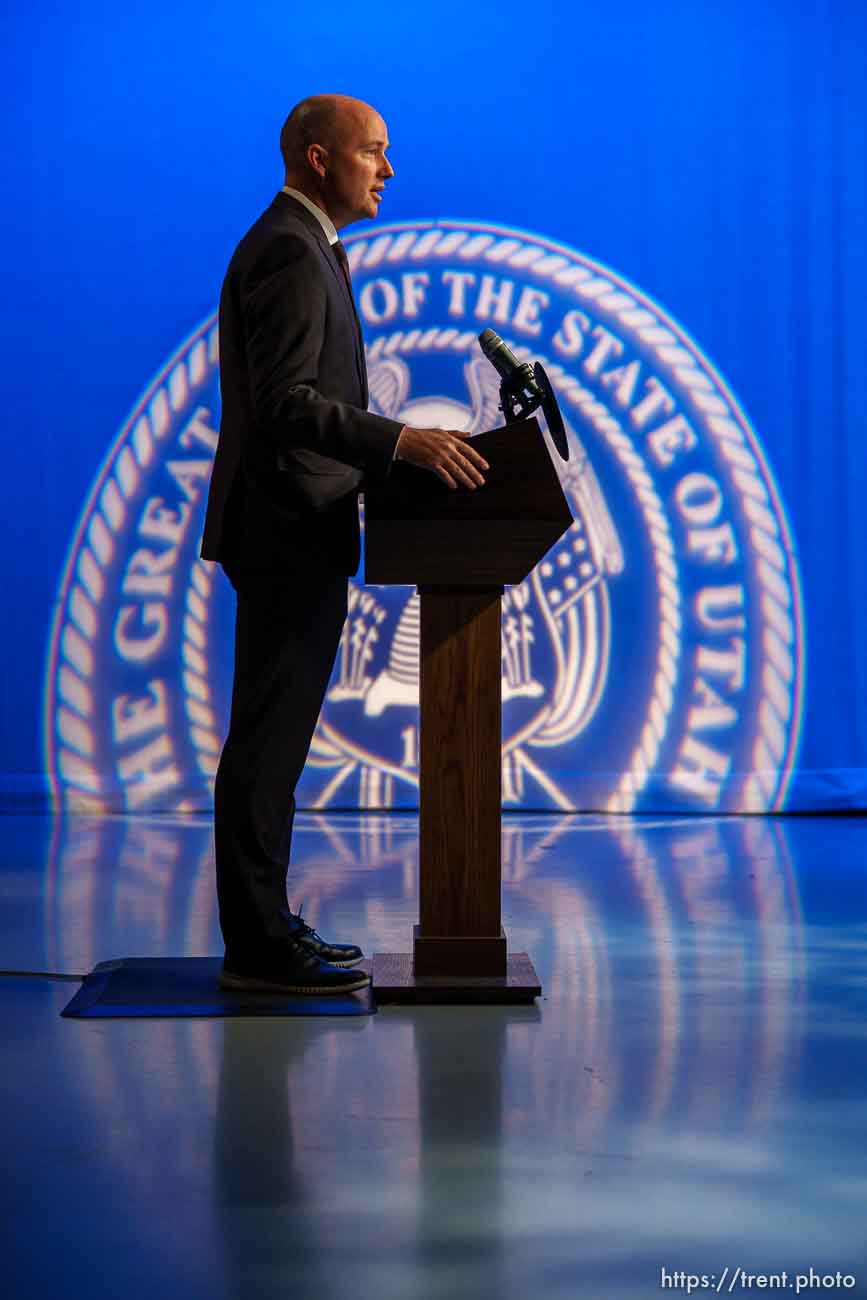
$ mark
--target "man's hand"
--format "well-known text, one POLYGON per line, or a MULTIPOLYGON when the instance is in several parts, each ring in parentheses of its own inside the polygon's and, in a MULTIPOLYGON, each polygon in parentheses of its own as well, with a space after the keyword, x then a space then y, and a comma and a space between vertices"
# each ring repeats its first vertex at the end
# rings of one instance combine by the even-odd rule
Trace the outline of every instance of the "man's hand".
POLYGON ((405 426, 400 433, 395 451, 395 459, 400 459, 437 474, 453 490, 460 485, 473 490, 485 483, 482 471, 488 469, 489 465, 468 441, 470 435, 458 431, 405 426))

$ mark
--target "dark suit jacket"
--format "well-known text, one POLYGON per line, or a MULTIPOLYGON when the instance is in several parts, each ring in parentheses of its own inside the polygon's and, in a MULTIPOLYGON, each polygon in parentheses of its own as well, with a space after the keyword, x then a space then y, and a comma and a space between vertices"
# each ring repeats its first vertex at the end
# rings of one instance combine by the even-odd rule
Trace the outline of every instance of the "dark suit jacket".
POLYGON ((222 411, 219 441, 211 481, 202 550, 202 557, 220 561, 231 575, 274 574, 317 566, 351 575, 358 566, 360 545, 357 496, 365 480, 379 480, 388 473, 401 424, 367 412, 368 388, 360 328, 345 277, 322 229, 312 214, 292 197, 281 192, 238 245, 231 260, 220 297, 219 326, 222 411))

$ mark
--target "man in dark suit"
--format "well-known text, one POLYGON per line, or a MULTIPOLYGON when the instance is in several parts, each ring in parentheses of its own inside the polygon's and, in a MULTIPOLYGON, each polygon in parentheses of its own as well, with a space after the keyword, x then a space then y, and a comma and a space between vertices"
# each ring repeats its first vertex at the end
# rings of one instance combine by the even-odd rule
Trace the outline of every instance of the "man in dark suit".
POLYGON ((459 432, 409 427, 370 413, 364 355, 346 256, 336 231, 353 221, 376 216, 386 182, 393 176, 385 121, 370 106, 345 96, 330 95, 308 98, 293 109, 280 134, 287 184, 239 244, 230 263, 220 299, 221 430, 208 501, 202 555, 221 562, 237 592, 235 662, 230 729, 221 757, 215 786, 215 845, 220 921, 226 948, 221 981, 224 987, 315 993, 346 991, 365 986, 368 977, 350 969, 363 958, 357 946, 327 943, 288 907, 285 890, 294 810, 294 789, 303 768, 336 654, 346 612, 347 579, 359 566, 360 542, 357 498, 365 483, 383 479, 396 456, 438 474, 451 488, 479 486, 486 463, 459 432))

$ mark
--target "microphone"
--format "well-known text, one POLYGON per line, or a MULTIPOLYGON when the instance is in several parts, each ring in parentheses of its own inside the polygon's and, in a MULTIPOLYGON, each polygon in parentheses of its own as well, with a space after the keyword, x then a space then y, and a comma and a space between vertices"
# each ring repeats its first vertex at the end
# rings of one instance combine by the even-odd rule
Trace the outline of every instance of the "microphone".
POLYGON ((478 337, 479 344, 485 356, 492 364, 510 390, 519 392, 525 391, 540 404, 544 399, 545 394, 537 382, 533 369, 529 363, 520 363, 502 339, 491 328, 486 328, 478 337))
POLYGON ((477 338, 483 353, 497 371, 502 381, 500 386, 501 404, 507 423, 526 417, 541 406, 554 445, 564 461, 569 459, 569 446, 564 424, 553 388, 541 363, 520 363, 502 339, 491 328, 486 328, 477 338))

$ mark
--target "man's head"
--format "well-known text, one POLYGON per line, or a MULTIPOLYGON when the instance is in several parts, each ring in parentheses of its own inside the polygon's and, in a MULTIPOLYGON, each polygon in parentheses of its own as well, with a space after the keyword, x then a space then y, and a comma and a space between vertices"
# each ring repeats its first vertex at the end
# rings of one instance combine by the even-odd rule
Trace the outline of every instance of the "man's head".
POLYGON ((301 102, 293 109, 282 128, 280 144, 286 170, 286 184, 307 195, 325 211, 338 229, 354 221, 375 216, 385 183, 394 173, 386 155, 389 144, 386 125, 380 115, 363 101, 335 94, 313 96, 301 102))

